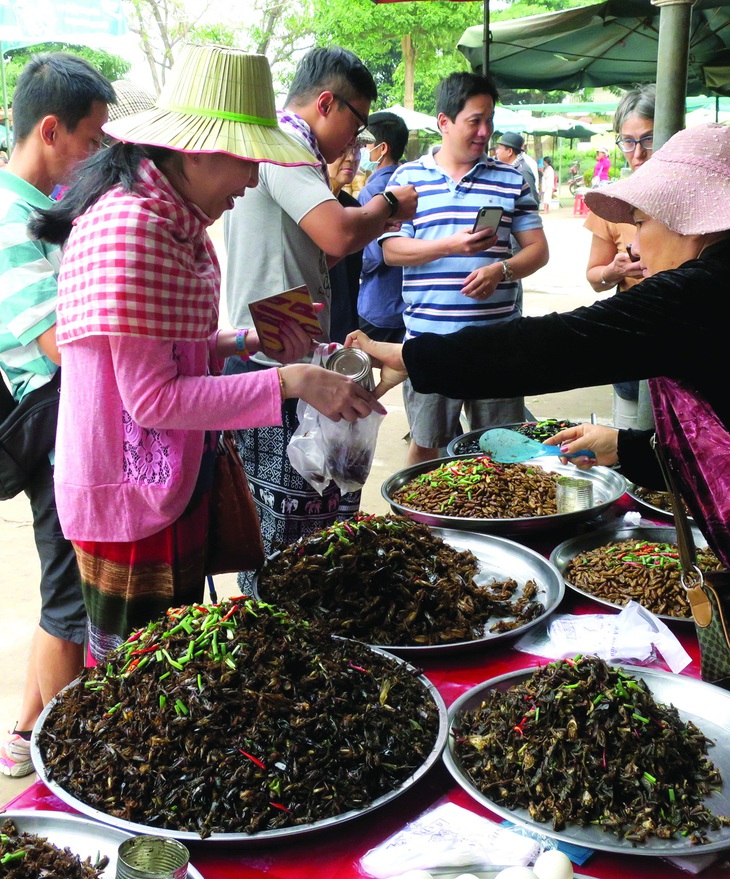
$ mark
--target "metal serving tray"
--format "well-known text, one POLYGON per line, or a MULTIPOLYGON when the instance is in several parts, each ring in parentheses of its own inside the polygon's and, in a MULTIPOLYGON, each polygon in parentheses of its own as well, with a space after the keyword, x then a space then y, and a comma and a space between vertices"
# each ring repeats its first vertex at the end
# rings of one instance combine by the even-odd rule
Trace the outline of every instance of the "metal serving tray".
MULTIPOLYGON (((176 830, 140 824, 113 816, 96 809, 76 798, 48 777, 36 738, 46 722, 50 711, 58 697, 54 698, 44 709, 34 728, 31 743, 31 755, 34 767, 40 779, 54 795, 81 813, 97 821, 132 834, 146 834, 174 838, 185 843, 197 843, 202 845, 221 844, 251 844, 300 837, 314 832, 338 827, 343 823, 371 813, 409 790, 439 759, 444 748, 448 731, 446 706, 438 690, 424 675, 418 677, 425 694, 429 694, 436 705, 439 716, 439 727, 434 747, 420 768, 396 789, 376 799, 365 808, 351 811, 306 825, 301 825, 264 831, 253 834, 243 832, 213 833, 203 841, 197 832, 176 830)), ((403 660, 379 648, 371 647, 372 651, 386 655, 394 661, 406 664, 403 660)), ((68 688, 76 686, 78 682, 72 682, 68 688)))
MULTIPOLYGON (((717 815, 730 815, 730 693, 713 685, 687 677, 653 669, 624 666, 625 670, 638 679, 643 679, 657 702, 674 705, 683 721, 692 721, 715 745, 708 748, 708 755, 720 772, 724 783, 723 788, 706 798, 705 803, 717 815)), ((454 752, 454 737, 450 734, 444 761, 449 771, 458 784, 479 803, 503 818, 555 839, 595 849, 622 854, 673 857, 730 849, 730 826, 707 832, 708 844, 694 846, 686 836, 668 840, 652 837, 644 843, 633 844, 597 827, 569 826, 558 832, 553 830, 551 824, 533 821, 527 809, 509 810, 489 799, 472 784, 454 752)), ((476 686, 457 699, 448 711, 450 728, 462 712, 478 707, 490 689, 505 690, 528 679, 540 668, 536 666, 498 676, 476 686)))
MULTIPOLYGON (((108 856, 109 863, 102 873, 103 879, 114 879, 116 874, 117 854, 119 845, 133 834, 118 828, 62 812, 24 810, 20 811, 9 811, 0 813, 0 822, 11 819, 19 832, 26 832, 47 838, 50 843, 60 848, 67 847, 82 859, 90 857, 94 863, 100 856, 108 856)), ((203 879, 202 874, 189 863, 188 870, 188 879, 203 879)), ((149 828, 141 832, 151 833, 149 828)), ((158 835, 156 829, 152 835, 158 835)))
MULTIPOLYGON (((606 606, 621 609, 623 605, 606 600, 576 586, 565 579, 565 570, 569 562, 583 552, 589 551, 616 541, 631 539, 673 543, 677 541, 676 529, 672 527, 656 526, 635 526, 637 527, 606 528, 584 534, 561 543, 551 553, 550 560, 563 576, 566 585, 575 592, 606 606)), ((707 542, 699 530, 693 526, 692 533, 697 548, 707 548, 707 542)), ((659 618, 672 621, 693 623, 692 617, 679 617, 666 614, 655 614, 659 618)))
MULTIPOLYGON (((645 514, 651 517, 658 517, 661 519, 667 519, 674 520, 674 516, 673 512, 668 511, 648 502, 636 493, 637 486, 629 482, 626 489, 627 493, 632 499, 642 510, 645 514)), ((687 518, 690 523, 694 522, 693 518, 688 512, 687 518)))
MULTIPOLYGON (((483 637, 474 640, 438 645, 415 646, 411 645, 376 645, 389 652, 416 661, 421 657, 466 651, 517 637, 541 622, 557 608, 564 595, 564 586, 562 578, 555 566, 538 553, 516 542, 496 536, 448 529, 431 528, 434 534, 458 551, 470 550, 479 560, 479 570, 474 580, 480 585, 512 578, 518 581, 519 585, 514 597, 519 597, 527 580, 534 579, 538 589, 536 599, 544 605, 546 611, 538 617, 511 631, 500 633, 491 633, 487 631, 483 637)), ((261 589, 257 578, 254 588, 255 598, 267 601, 265 588, 261 589)), ((502 619, 511 620, 515 617, 495 618, 487 622, 488 627, 502 619)))
POLYGON ((612 469, 599 466, 580 472, 572 465, 562 465, 558 459, 530 459, 525 464, 562 475, 588 479, 593 485, 594 506, 585 510, 542 516, 497 519, 493 518, 470 518, 441 515, 412 509, 393 500, 394 493, 412 479, 451 461, 476 457, 469 455, 440 458, 414 465, 397 472, 383 483, 381 493, 394 512, 435 527, 499 534, 533 534, 555 528, 569 526, 593 519, 619 499, 625 492, 627 483, 624 477, 612 469))

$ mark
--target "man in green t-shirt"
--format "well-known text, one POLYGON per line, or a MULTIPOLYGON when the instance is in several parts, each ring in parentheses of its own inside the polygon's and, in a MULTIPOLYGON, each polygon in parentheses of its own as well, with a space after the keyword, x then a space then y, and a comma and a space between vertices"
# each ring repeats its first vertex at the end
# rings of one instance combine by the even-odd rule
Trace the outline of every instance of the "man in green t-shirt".
MULTIPOLYGON (((34 56, 21 73, 13 97, 15 146, 6 167, 0 171, 0 367, 17 402, 51 380, 61 363, 55 339, 57 276, 60 263, 60 248, 28 238, 27 221, 34 209, 49 207, 53 190, 66 184, 77 165, 101 146, 108 105, 116 100, 111 84, 82 58, 61 53, 34 56)), ((33 771, 29 748, 30 732, 44 705, 82 670, 86 620, 77 565, 71 544, 63 538, 55 507, 52 463, 44 460, 25 490, 31 505, 35 540, 41 564, 41 618, 34 636, 21 709, 12 735, 0 748, 0 771, 17 778, 33 771)))

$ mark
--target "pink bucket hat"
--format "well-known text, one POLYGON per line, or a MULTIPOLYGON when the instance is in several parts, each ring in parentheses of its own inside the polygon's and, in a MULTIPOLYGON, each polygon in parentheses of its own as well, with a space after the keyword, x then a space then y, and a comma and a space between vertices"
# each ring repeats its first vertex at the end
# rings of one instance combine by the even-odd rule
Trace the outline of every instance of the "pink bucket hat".
POLYGON ((672 137, 629 177, 599 190, 586 193, 585 202, 597 216, 615 223, 633 223, 632 209, 636 208, 667 226, 670 230, 683 235, 702 234, 730 230, 730 128, 717 124, 703 124, 678 132, 672 137))

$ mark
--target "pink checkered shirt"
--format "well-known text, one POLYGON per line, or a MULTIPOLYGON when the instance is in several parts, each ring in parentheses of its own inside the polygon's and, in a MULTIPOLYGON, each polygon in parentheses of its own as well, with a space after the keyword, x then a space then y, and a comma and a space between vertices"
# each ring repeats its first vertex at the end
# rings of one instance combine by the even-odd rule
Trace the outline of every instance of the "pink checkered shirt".
POLYGON ((105 193, 89 210, 76 220, 65 249, 58 282, 57 339, 59 344, 94 335, 119 335, 147 337, 175 341, 199 341, 207 339, 217 328, 221 273, 218 261, 206 228, 213 222, 195 206, 185 202, 151 161, 143 159, 133 193, 127 193, 117 186, 105 193))

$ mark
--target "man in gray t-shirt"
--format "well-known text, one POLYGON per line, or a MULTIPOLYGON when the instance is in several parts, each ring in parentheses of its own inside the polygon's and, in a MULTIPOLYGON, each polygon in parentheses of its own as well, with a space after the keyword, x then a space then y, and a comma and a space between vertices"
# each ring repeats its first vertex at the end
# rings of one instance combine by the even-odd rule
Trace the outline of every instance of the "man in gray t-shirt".
MULTIPOLYGON (((306 283, 314 300, 326 306, 319 316, 322 329, 321 341, 328 341, 331 294, 327 266, 358 250, 390 228, 397 228, 399 220, 413 218, 417 203, 416 188, 407 185, 382 194, 363 207, 344 208, 330 191, 326 167, 364 130, 371 102, 378 96, 371 74, 354 54, 339 47, 313 49, 301 60, 283 110, 279 115, 280 127, 307 145, 320 166, 281 167, 260 165, 258 188, 249 191, 227 215, 224 228, 228 262, 226 282, 227 308, 233 326, 251 326, 249 303, 306 283)), ((339 489, 332 483, 321 496, 290 467, 285 449, 297 425, 295 400, 287 400, 282 409, 283 427, 238 431, 237 438, 260 516, 265 548, 268 552, 276 545, 289 543, 357 512, 360 495, 340 497, 339 489)), ((247 362, 231 357, 226 366, 227 373, 266 368, 276 365, 260 355, 247 362)), ((239 573, 239 586, 249 592, 252 576, 239 573)))

